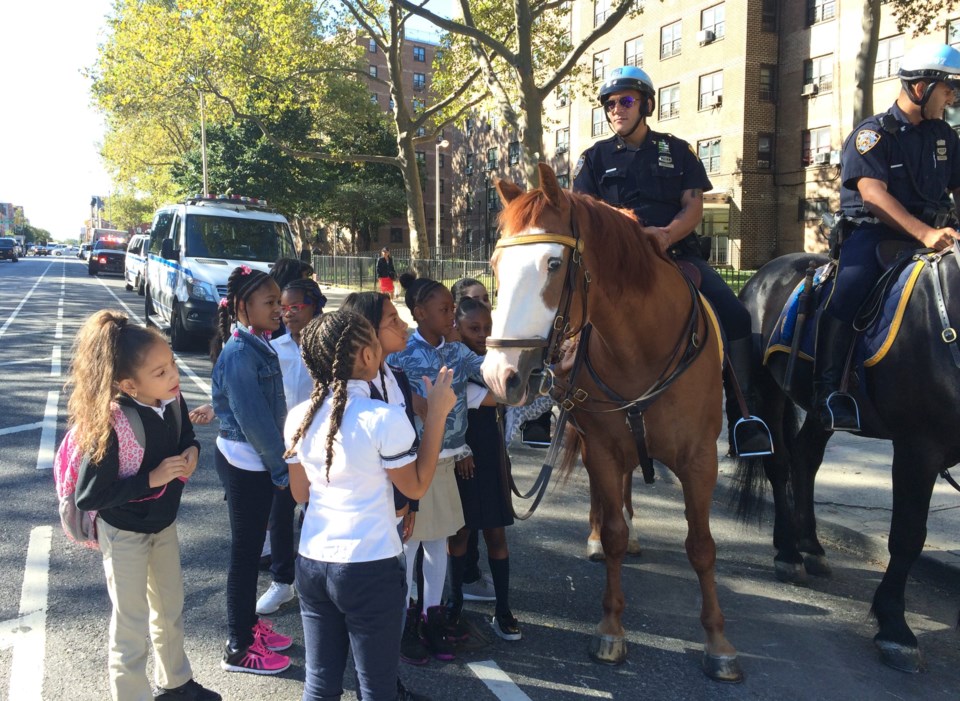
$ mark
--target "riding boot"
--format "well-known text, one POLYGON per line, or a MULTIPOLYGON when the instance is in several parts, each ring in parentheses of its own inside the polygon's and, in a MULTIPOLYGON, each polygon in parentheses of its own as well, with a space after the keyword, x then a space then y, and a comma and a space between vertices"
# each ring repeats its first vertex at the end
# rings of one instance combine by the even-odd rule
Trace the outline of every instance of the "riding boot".
POLYGON ((831 431, 860 431, 859 411, 856 401, 850 394, 839 391, 848 354, 855 337, 855 332, 851 325, 839 320, 827 313, 823 313, 818 326, 814 370, 814 407, 824 428, 831 431))
MULTIPOLYGON (((763 420, 751 414, 748 418, 743 417, 735 393, 732 382, 727 382, 727 406, 729 454, 744 457, 767 455, 772 454, 772 444, 770 432, 763 420)), ((727 353, 728 361, 740 387, 745 403, 749 404, 751 396, 751 385, 753 340, 750 336, 728 342, 727 353)))

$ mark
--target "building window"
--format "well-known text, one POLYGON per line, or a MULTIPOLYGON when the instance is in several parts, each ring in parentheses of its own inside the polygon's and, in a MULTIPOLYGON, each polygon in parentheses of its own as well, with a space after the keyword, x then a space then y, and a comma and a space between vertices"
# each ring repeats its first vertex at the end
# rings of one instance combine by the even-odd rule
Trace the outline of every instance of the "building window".
POLYGON ((465 172, 468 176, 473 173, 474 165, 474 155, 475 154, 471 153, 466 154, 465 172))
POLYGON ((498 149, 496 147, 487 149, 486 170, 492 170, 496 169, 498 160, 498 149))
POLYGON ((378 67, 375 65, 369 65, 369 75, 374 78, 378 78, 378 67))
POLYGON ((510 165, 517 165, 520 161, 520 145, 519 141, 514 141, 509 144, 508 151, 508 159, 510 165))
POLYGON ((827 158, 831 149, 830 127, 822 127, 803 131, 802 136, 802 166, 824 165, 815 161, 822 160, 815 157, 819 154, 827 154, 827 158))
POLYGON ((611 0, 594 0, 594 25, 595 27, 603 23, 607 18, 611 12, 611 0))
POLYGON ((946 28, 946 43, 955 48, 960 48, 960 18, 948 20, 946 28))
POLYGON ((467 136, 472 136, 474 131, 475 123, 474 118, 470 118, 468 117, 465 122, 465 132, 467 136))
POLYGON ((425 62, 425 51, 424 47, 413 46, 413 57, 414 61, 419 62, 425 62))
POLYGON ((721 142, 719 137, 698 142, 697 149, 698 156, 703 164, 707 173, 720 173, 721 142))
POLYGON ((445 204, 441 203, 439 207, 441 216, 445 215, 445 204))
POLYGON ((776 83, 776 66, 769 64, 761 64, 759 70, 758 99, 766 101, 775 102, 777 98, 776 83))
POLYGON ((624 65, 643 68, 643 36, 631 39, 625 42, 624 47, 624 65))
POLYGON ((757 166, 758 169, 770 169, 772 166, 773 150, 774 139, 773 134, 769 133, 758 133, 757 166))
POLYGON ((413 86, 414 90, 423 90, 425 87, 425 73, 414 73, 413 80, 413 86))
POLYGON ((426 128, 423 126, 417 128, 416 133, 416 137, 421 137, 426 135, 426 128))
POLYGON ((395 108, 395 103, 392 97, 389 100, 389 110, 394 112, 395 108))
POLYGON ((569 100, 569 86, 568 81, 564 80, 558 86, 556 90, 556 106, 561 107, 566 106, 569 100))
POLYGON ((474 199, 472 193, 468 192, 465 196, 465 200, 466 210, 467 213, 472 213, 474 210, 474 199))
POLYGON ((592 128, 591 133, 592 137, 596 137, 605 134, 606 130, 606 119, 603 108, 592 108, 592 128))
POLYGON ((712 109, 718 107, 722 104, 723 83, 723 71, 714 72, 700 77, 699 82, 699 110, 712 109))
POLYGON ((833 19, 836 11, 836 0, 807 0, 807 24, 811 25, 816 23, 833 19))
POLYGON ((379 104, 379 99, 377 94, 373 93, 370 97, 371 103, 377 105, 379 104))
POLYGON ((708 263, 717 266, 724 266, 729 264, 729 230, 730 206, 722 207, 704 207, 703 216, 700 233, 711 238, 711 251, 708 263))
POLYGON ((377 51, 377 45, 374 39, 370 38, 368 44, 368 52, 371 53, 376 53, 377 51))
POLYGON ((806 60, 804 62, 804 85, 817 85, 815 92, 820 93, 828 92, 832 90, 833 67, 833 54, 806 60))
POLYGON ((681 53, 681 28, 682 22, 678 20, 661 28, 660 39, 661 50, 660 51, 660 58, 664 59, 681 53))
POLYGON ((823 215, 830 212, 829 201, 827 198, 800 198, 798 209, 798 220, 802 222, 805 221, 820 221, 823 215))
POLYGON ((679 93, 680 87, 678 83, 674 85, 659 89, 659 119, 662 120, 679 117, 679 93))
POLYGON ((566 153, 569 149, 569 128, 558 129, 556 133, 556 146, 555 150, 557 154, 561 154, 566 153))
POLYGON ((725 35, 725 4, 722 3, 706 9, 701 12, 701 30, 713 32, 714 38, 719 39, 725 35))
POLYGON ((422 111, 425 107, 425 101, 415 97, 412 101, 413 110, 416 112, 422 111))
POLYGON ((395 244, 403 244, 403 232, 402 228, 395 227, 390 229, 390 243, 395 244))
POLYGON ((441 177, 438 182, 439 184, 439 192, 442 194, 446 193, 445 192, 445 180, 441 177))
POLYGON ((888 78, 896 77, 900 67, 900 62, 903 56, 904 50, 903 34, 879 40, 877 50, 877 57, 874 72, 874 79, 877 80, 888 78))
POLYGON ((569 177, 569 173, 557 174, 557 179, 559 186, 563 189, 569 189, 570 183, 569 177))
POLYGON ((445 154, 440 152, 439 157, 439 168, 444 170, 445 166, 445 154))
POLYGON ((605 79, 609 55, 609 49, 593 54, 593 79, 596 81, 601 81, 605 79))
POLYGON ((426 161, 426 155, 424 151, 416 151, 415 154, 416 161, 419 166, 424 166, 426 161))
POLYGON ((766 32, 776 32, 778 21, 778 0, 763 0, 762 5, 762 30, 766 32))

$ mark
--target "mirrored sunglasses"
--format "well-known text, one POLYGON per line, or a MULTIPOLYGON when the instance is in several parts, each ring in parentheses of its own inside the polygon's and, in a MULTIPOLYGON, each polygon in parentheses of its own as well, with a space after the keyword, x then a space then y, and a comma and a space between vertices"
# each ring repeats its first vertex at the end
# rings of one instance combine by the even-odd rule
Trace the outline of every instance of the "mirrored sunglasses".
POLYGON ((604 111, 611 112, 617 104, 624 108, 627 109, 631 108, 637 101, 637 99, 631 96, 623 96, 616 100, 612 99, 603 103, 604 111))

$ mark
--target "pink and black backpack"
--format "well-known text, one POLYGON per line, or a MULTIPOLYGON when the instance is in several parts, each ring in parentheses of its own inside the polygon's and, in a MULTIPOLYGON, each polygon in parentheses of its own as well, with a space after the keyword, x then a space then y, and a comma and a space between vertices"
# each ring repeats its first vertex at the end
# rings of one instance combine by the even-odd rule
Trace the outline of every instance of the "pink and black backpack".
MULTIPOLYGON (((86 547, 98 549, 95 511, 82 511, 76 507, 75 494, 78 475, 90 460, 90 455, 81 451, 75 439, 74 431, 72 427, 66 434, 57 451, 54 463, 54 475, 59 503, 60 520, 65 534, 72 540, 86 547)), ((142 420, 136 408, 111 403, 112 417, 111 422, 119 443, 119 478, 123 479, 137 474, 143 460, 146 438, 142 420)), ((181 411, 179 398, 172 403, 177 430, 178 440, 181 422, 181 411)), ((156 499, 165 494, 165 486, 159 493, 134 501, 146 501, 156 499)))

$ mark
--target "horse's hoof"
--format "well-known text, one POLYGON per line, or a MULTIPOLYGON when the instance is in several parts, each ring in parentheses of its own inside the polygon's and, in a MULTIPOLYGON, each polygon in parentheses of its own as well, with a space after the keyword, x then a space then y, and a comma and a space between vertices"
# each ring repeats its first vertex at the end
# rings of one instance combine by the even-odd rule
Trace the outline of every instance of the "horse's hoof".
POLYGON ((705 673, 711 680, 729 683, 739 683, 743 681, 744 675, 736 655, 711 655, 705 652, 702 665, 705 673))
POLYGON ((604 664, 615 665, 621 664, 626 660, 627 652, 627 644, 625 636, 617 636, 602 634, 596 634, 591 638, 589 654, 593 660, 604 664))
POLYGON ((588 539, 587 544, 587 557, 592 562, 600 562, 605 560, 605 553, 604 553, 601 541, 588 539))
POLYGON ((808 583, 807 573, 803 563, 791 563, 783 561, 775 561, 775 575, 778 580, 785 583, 789 583, 800 586, 806 586, 808 583))
POLYGON ((881 659, 886 665, 899 671, 910 673, 918 673, 922 667, 922 659, 918 648, 876 638, 874 642, 880 652, 881 659))
POLYGON ((805 569, 807 574, 814 576, 827 578, 832 577, 832 569, 829 564, 825 555, 817 555, 806 553, 803 556, 805 569))

